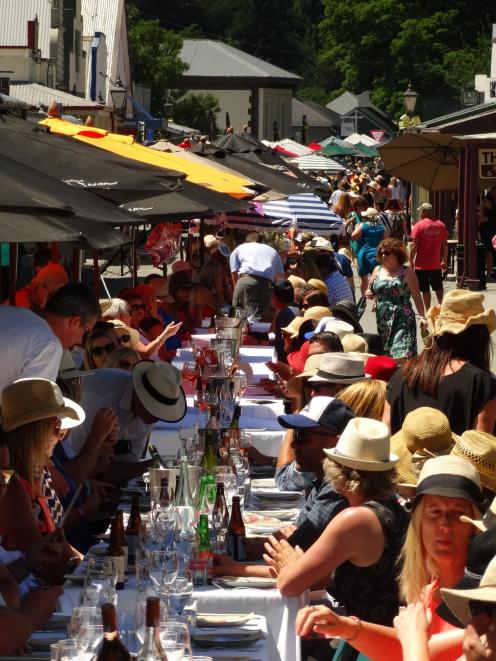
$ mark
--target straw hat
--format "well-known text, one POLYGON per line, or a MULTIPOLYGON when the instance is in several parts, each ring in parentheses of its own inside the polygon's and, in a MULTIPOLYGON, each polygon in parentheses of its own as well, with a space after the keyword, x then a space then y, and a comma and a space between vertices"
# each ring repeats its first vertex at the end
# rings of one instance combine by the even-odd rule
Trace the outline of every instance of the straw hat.
POLYGON ((349 422, 341 435, 335 448, 323 450, 328 457, 338 463, 354 469, 375 472, 385 471, 393 469, 398 459, 396 455, 390 454, 390 437, 388 427, 383 422, 366 418, 355 418, 349 422))
POLYGON ((85 370, 78 369, 75 363, 71 352, 68 348, 63 351, 58 373, 58 377, 64 380, 67 380, 79 377, 82 377, 90 375, 94 373, 93 371, 85 370))
POLYGON ((290 281, 294 288, 304 285, 306 285, 306 281, 302 278, 298 276, 294 275, 289 275, 287 279, 288 280, 290 281))
POLYGON ((440 496, 465 499, 479 507, 481 506, 482 496, 480 478, 478 471, 467 459, 451 455, 435 457, 427 460, 419 474, 415 500, 418 503, 420 497, 424 495, 436 495, 440 496))
POLYGON ((150 286, 153 288, 156 299, 161 302, 172 302, 172 298, 169 293, 169 279, 164 277, 155 278, 149 282, 150 286))
POLYGON ((455 436, 455 445, 450 453, 455 456, 463 457, 471 462, 479 472, 482 486, 494 492, 496 491, 496 437, 488 433, 474 430, 467 430, 459 437, 455 436))
POLYGON ((357 334, 351 333, 346 333, 341 339, 342 344, 344 352, 367 353, 368 355, 368 345, 365 339, 357 334))
MULTIPOLYGON (((475 587, 471 589, 450 589, 442 588, 441 591, 442 596, 448 607, 456 618, 465 626, 473 619, 473 617, 470 606, 470 601, 484 602, 493 607, 496 602, 496 554, 490 561, 486 568, 480 581, 479 587, 475 587)), ((495 550, 493 545, 493 555, 495 550)))
POLYGON ((470 523, 476 527, 479 531, 484 532, 487 530, 496 526, 496 497, 495 497, 481 519, 479 520, 473 519, 465 515, 460 516, 460 520, 465 522, 470 523))
POLYGON ((129 334, 130 338, 130 346, 135 349, 140 339, 138 331, 128 326, 118 319, 114 319, 112 320, 106 320, 106 322, 114 326, 119 337, 125 334, 129 334))
POLYGON ((76 427, 83 423, 86 417, 84 409, 77 403, 67 397, 63 397, 64 402, 65 406, 72 410, 77 415, 77 419, 71 418, 73 417, 63 416, 61 419, 61 431, 65 431, 76 427))
POLYGON ((317 372, 319 368, 322 361, 322 357, 328 355, 325 353, 320 354, 316 354, 308 357, 305 362, 303 372, 293 377, 288 383, 288 388, 290 381, 296 380, 298 381, 304 378, 314 376, 317 372))
POLYGON ((372 220, 377 219, 378 214, 378 210, 372 207, 368 207, 361 215, 365 218, 372 219, 372 220))
POLYGON ((331 352, 323 354, 319 368, 316 374, 309 379, 309 382, 325 382, 350 385, 349 384, 368 379, 364 372, 364 363, 363 359, 350 356, 344 353, 338 352, 331 352))
POLYGON ((172 274, 180 273, 181 272, 190 271, 192 270, 192 266, 187 261, 183 260, 179 260, 175 262, 174 262, 172 266, 172 274))
POLYGON ((309 247, 313 249, 329 252, 334 252, 333 246, 331 242, 323 237, 318 236, 314 237, 306 247, 309 247))
POLYGON ((305 321, 304 317, 298 316, 299 317, 294 317, 291 321, 286 327, 282 327, 281 330, 284 333, 289 334, 293 339, 298 337, 299 330, 301 326, 305 321))
POLYGON ((2 425, 5 431, 11 431, 29 423, 38 421, 53 417, 70 418, 76 421, 75 427, 83 421, 84 417, 80 420, 77 412, 73 406, 67 407, 59 387, 49 379, 33 378, 25 378, 16 381, 8 386, 2 391, 1 402, 2 425))
POLYGON ((302 317, 305 321, 310 319, 314 320, 319 321, 323 318, 331 314, 330 308, 321 306, 315 306, 307 309, 302 317))
POLYGON ((135 392, 144 408, 154 417, 165 422, 177 422, 185 416, 187 408, 185 395, 180 385, 181 375, 178 369, 167 363, 142 360, 135 365, 132 372, 132 381, 135 392))
POLYGON ((492 309, 483 309, 484 295, 476 292, 456 289, 446 293, 441 304, 433 306, 428 310, 427 315, 433 329, 433 335, 440 336, 446 333, 459 334, 472 325, 487 325, 490 334, 496 329, 496 312, 492 309))
POLYGON ((308 280, 308 284, 317 289, 326 295, 328 295, 328 290, 327 285, 321 280, 316 278, 312 278, 308 280))
MULTIPOLYGON (((366 184, 367 186, 367 187, 371 188, 376 191, 380 190, 380 186, 378 182, 373 180, 366 184)), ((362 212, 362 216, 364 215, 362 212)), ((369 210, 368 208, 367 211, 369 210)))
POLYGON ((344 321, 335 318, 330 316, 326 316, 321 319, 315 330, 316 333, 321 331, 332 332, 334 333, 342 340, 345 335, 349 333, 353 333, 353 326, 344 321))
POLYGON ((207 249, 211 247, 220 245, 221 242, 213 235, 205 235, 204 238, 204 244, 207 249))

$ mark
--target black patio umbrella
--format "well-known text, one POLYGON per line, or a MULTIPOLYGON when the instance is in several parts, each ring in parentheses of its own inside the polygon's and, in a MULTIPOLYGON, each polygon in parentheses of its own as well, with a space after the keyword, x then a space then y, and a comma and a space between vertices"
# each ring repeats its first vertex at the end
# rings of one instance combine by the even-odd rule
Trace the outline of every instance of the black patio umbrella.
POLYGON ((184 173, 172 170, 168 170, 126 159, 103 150, 99 150, 69 137, 49 134, 47 127, 0 113, 0 137, 1 153, 11 159, 76 187, 87 189, 120 203, 127 201, 178 189, 178 180, 185 178, 184 173))
POLYGON ((258 150, 264 151, 266 147, 262 142, 255 138, 251 134, 245 133, 228 133, 213 141, 214 146, 229 152, 237 153, 242 152, 258 150))

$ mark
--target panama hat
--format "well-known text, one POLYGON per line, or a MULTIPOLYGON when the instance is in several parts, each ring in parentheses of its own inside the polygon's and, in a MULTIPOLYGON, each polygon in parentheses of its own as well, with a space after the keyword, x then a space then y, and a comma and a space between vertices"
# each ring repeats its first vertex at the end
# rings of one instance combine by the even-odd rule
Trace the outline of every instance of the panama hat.
POLYGON ((172 298, 169 293, 169 279, 164 277, 158 277, 150 281, 149 284, 153 289, 157 301, 164 302, 172 302, 172 298))
POLYGON ((450 453, 455 456, 463 457, 471 462, 479 472, 482 486, 494 492, 496 491, 496 437, 488 433, 474 430, 467 430, 460 436, 455 437, 455 445, 450 453))
POLYGON ((322 353, 324 354, 316 354, 308 357, 305 362, 303 372, 293 377, 290 381, 294 379, 301 380, 302 378, 314 376, 317 372, 322 361, 322 357, 328 354, 322 353))
MULTIPOLYGON (((441 588, 441 595, 446 605, 458 622, 460 626, 464 627, 474 618, 469 605, 471 601, 484 602, 491 604, 496 604, 496 537, 493 531, 488 531, 472 539, 464 576, 455 588, 441 588)), ((437 613, 444 617, 440 606, 437 613)))
POLYGON ((378 211, 373 207, 369 207, 363 212, 361 213, 362 217, 372 219, 377 219, 378 213, 378 211))
POLYGON ((479 472, 467 459, 451 455, 445 455, 428 459, 424 464, 420 472, 416 489, 415 504, 419 502, 421 495, 435 495, 444 497, 459 498, 467 500, 480 508, 482 501, 482 493, 479 472))
POLYGON ((214 246, 218 246, 220 245, 220 241, 213 235, 205 235, 204 238, 204 244, 206 248, 209 248, 214 246))
POLYGON ((439 336, 445 333, 459 334, 472 325, 487 325, 490 334, 496 329, 496 312, 492 309, 484 309, 483 302, 485 298, 483 294, 459 289, 446 292, 441 305, 432 306, 427 313, 427 317, 431 324, 434 336, 439 336))
POLYGON ((298 276, 294 275, 289 275, 287 279, 288 280, 290 281, 294 288, 302 286, 307 284, 305 280, 302 278, 298 276))
POLYGON ((183 418, 186 413, 187 408, 185 396, 180 383, 181 376, 179 370, 167 363, 144 360, 135 364, 132 373, 132 381, 135 392, 144 408, 154 417, 165 422, 177 422, 183 418))
POLYGON ((322 306, 313 306, 313 307, 306 309, 303 318, 305 321, 310 319, 314 320, 319 321, 323 318, 331 314, 330 308, 322 306))
POLYGON ((334 252, 333 246, 331 242, 323 237, 317 236, 312 239, 307 245, 314 249, 319 250, 330 252, 334 252))
POLYGON ((341 435, 335 448, 323 450, 328 457, 338 463, 353 469, 375 472, 391 470, 397 462, 398 457, 390 453, 390 437, 388 427, 382 422, 367 418, 355 418, 350 420, 341 435))
POLYGON ((325 382, 350 385, 349 384, 368 379, 364 371, 364 360, 340 352, 324 353, 317 373, 308 380, 311 382, 325 382))
POLYGON ((58 373, 58 377, 64 380, 68 380, 76 378, 90 375, 94 373, 93 371, 77 369, 77 367, 75 363, 71 352, 68 348, 63 351, 58 373))
POLYGON ((308 284, 310 285, 314 288, 320 291, 326 295, 328 295, 328 290, 327 285, 321 280, 316 278, 312 278, 308 280, 308 284))
POLYGON ((335 318, 331 316, 326 316, 321 319, 315 330, 316 333, 322 331, 331 332, 335 333, 341 340, 347 333, 353 333, 353 326, 344 321, 335 318))
POLYGON ((59 387, 53 382, 47 379, 35 378, 18 379, 4 389, 1 396, 1 405, 2 425, 5 431, 11 431, 29 423, 35 422, 53 417, 70 418, 77 422, 74 426, 83 422, 84 418, 80 420, 77 412, 73 406, 67 407, 59 387))
POLYGON ((479 531, 484 532, 487 530, 496 526, 496 497, 495 497, 481 519, 473 519, 465 515, 460 516, 460 520, 465 522, 470 523, 476 527, 479 531))
POLYGON ((285 327, 281 328, 281 331, 285 333, 290 335, 293 339, 298 337, 299 330, 302 325, 306 320, 302 317, 298 316, 293 318, 289 324, 285 327))
POLYGON ((118 319, 114 319, 112 320, 108 320, 105 322, 112 325, 116 330, 118 336, 120 337, 124 334, 128 334, 130 337, 130 346, 135 349, 140 339, 139 332, 135 329, 128 326, 118 319))
POLYGON ((365 339, 357 334, 351 333, 346 333, 341 339, 342 344, 344 352, 350 352, 368 354, 368 345, 365 339))

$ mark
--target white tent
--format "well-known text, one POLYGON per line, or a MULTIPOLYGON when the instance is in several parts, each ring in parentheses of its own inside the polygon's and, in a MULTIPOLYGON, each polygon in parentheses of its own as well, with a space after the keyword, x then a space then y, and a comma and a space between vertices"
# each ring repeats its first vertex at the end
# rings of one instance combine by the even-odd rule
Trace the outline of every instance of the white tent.
POLYGON ((358 143, 368 146, 375 146, 380 144, 371 137, 365 134, 354 133, 346 137, 346 142, 354 145, 358 143))
POLYGON ((306 172, 316 172, 320 171, 329 172, 336 172, 345 169, 340 163, 330 158, 324 156, 320 156, 314 153, 315 154, 300 157, 290 162, 292 162, 297 164, 300 169, 306 172))

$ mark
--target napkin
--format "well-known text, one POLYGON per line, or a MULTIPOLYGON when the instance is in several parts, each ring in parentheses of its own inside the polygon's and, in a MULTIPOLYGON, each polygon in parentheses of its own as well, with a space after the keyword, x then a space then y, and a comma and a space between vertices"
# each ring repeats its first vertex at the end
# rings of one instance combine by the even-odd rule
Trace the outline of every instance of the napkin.
POLYGON ((255 617, 254 612, 246 614, 205 614, 197 613, 196 618, 196 625, 199 627, 235 627, 247 623, 255 617))

